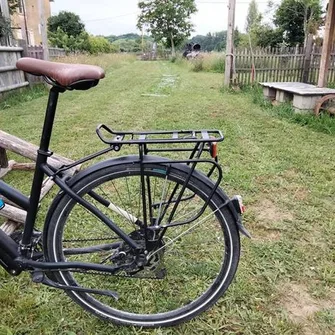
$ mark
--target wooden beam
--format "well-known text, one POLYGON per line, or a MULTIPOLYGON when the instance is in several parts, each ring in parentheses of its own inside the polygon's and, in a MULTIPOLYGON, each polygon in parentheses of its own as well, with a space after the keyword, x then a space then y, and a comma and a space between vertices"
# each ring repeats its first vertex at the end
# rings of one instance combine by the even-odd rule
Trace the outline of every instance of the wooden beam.
MULTIPOLYGON (((0 130, 0 146, 2 148, 16 153, 32 160, 36 162, 38 147, 32 144, 17 137, 0 130)), ((62 167, 60 166, 73 163, 73 160, 66 158, 56 154, 54 154, 48 158, 48 163, 56 168, 62 167)), ((73 175, 72 174, 80 168, 76 167, 69 170, 69 174, 73 175)))
POLYGON ((320 65, 320 69, 318 81, 318 87, 323 87, 327 85, 327 79, 328 71, 330 60, 330 54, 333 43, 334 32, 335 28, 335 0, 329 0, 328 8, 325 27, 322 51, 320 65))
POLYGON ((234 54, 233 56, 234 48, 234 39, 235 17, 235 12, 236 0, 229 0, 228 9, 228 21, 227 34, 225 63, 225 67, 224 86, 229 86, 231 83, 233 71, 234 54))

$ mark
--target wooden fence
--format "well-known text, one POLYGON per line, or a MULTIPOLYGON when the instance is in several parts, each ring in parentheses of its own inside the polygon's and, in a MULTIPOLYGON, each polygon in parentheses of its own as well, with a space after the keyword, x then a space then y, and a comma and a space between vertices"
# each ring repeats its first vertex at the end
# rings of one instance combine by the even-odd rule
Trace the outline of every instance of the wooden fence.
MULTIPOLYGON (((30 84, 38 83, 44 81, 41 77, 25 74, 21 71, 17 70, 15 65, 17 60, 24 56, 40 59, 44 58, 43 50, 43 46, 28 46, 28 47, 23 44, 23 47, 0 46, 0 99, 2 94, 9 91, 18 89, 29 85, 30 84)), ((66 55, 65 50, 57 48, 49 48, 49 58, 52 59, 56 57, 62 57, 66 55)))
POLYGON ((12 47, 0 46, 0 61, 1 59, 0 68, 0 98, 3 93, 8 91, 24 87, 29 85, 29 82, 25 78, 24 72, 17 70, 15 65, 17 60, 21 58, 23 52, 23 48, 19 47, 12 47))
MULTIPOLYGON (((291 82, 295 81, 316 84, 318 79, 322 48, 314 45, 311 45, 305 48, 300 47, 280 48, 273 49, 269 48, 263 49, 256 49, 251 52, 250 49, 237 49, 234 54, 235 79, 239 85, 246 85, 255 82, 291 82)), ((332 50, 328 78, 328 83, 335 83, 335 49, 332 50)))
POLYGON ((53 58, 65 57, 67 54, 65 50, 60 48, 49 48, 49 57, 52 61, 53 58))
MULTIPOLYGON (((44 59, 44 51, 42 46, 28 46, 27 49, 27 56, 30 57, 40 59, 44 59)), ((66 56, 66 52, 64 49, 58 48, 49 48, 49 57, 51 61, 54 58, 64 57, 66 56)))

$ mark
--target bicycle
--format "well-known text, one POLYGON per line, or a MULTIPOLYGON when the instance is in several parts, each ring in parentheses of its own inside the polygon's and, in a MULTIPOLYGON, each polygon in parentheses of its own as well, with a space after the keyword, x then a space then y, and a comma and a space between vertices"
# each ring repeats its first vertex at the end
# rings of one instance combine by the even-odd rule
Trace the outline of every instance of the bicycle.
POLYGON ((86 90, 97 85, 100 79, 104 78, 104 71, 97 66, 61 64, 22 57, 17 63, 17 68, 31 74, 42 76, 51 86, 36 163, 33 181, 29 198, 0 180, 0 194, 28 212, 22 232, 9 236, 0 230, 0 264, 11 276, 17 276, 23 271, 30 271, 33 282, 64 290, 73 300, 86 310, 101 318, 119 324, 146 327, 170 326, 189 320, 213 305, 227 290, 236 272, 240 254, 240 233, 249 236, 241 221, 243 209, 241 197, 237 196, 230 199, 219 187, 222 177, 222 169, 218 163, 217 146, 224 138, 219 130, 150 131, 146 132, 114 131, 105 125, 99 125, 96 130, 99 137, 108 147, 72 163, 55 169, 46 160, 52 155, 49 146, 59 94, 69 90, 86 90), (60 190, 48 210, 42 233, 34 228, 39 203, 40 191, 44 175, 52 179, 60 190), (71 177, 66 174, 67 170, 112 151, 118 152, 125 146, 136 147, 138 155, 128 155, 102 161, 93 165, 71 177), (176 159, 151 155, 169 153, 186 154, 188 158, 176 159), (206 167, 206 171, 200 171, 199 164, 206 167))

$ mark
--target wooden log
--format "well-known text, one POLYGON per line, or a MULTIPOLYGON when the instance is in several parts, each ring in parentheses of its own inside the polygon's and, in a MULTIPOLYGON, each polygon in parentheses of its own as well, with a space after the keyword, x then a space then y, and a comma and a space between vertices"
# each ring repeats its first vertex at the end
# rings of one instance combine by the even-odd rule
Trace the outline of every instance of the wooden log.
POLYGON ((12 170, 35 170, 36 164, 34 163, 19 163, 15 162, 12 167, 12 170))
POLYGON ((0 229, 2 230, 8 235, 12 234, 13 232, 21 226, 21 224, 17 222, 9 220, 8 220, 2 225, 1 225, 0 229))
MULTIPOLYGON (((0 147, 7 150, 11 151, 35 161, 36 161, 38 147, 32 144, 17 137, 0 130, 0 147)), ((70 164, 74 162, 73 160, 66 158, 56 154, 54 154, 48 158, 48 163, 54 167, 58 168, 64 165, 70 164)), ((72 174, 80 168, 76 167, 69 170, 69 174, 72 174)))
POLYGON ((19 208, 6 204, 4 208, 0 211, 1 216, 2 216, 18 223, 22 224, 25 222, 26 216, 26 211, 23 210, 19 208))

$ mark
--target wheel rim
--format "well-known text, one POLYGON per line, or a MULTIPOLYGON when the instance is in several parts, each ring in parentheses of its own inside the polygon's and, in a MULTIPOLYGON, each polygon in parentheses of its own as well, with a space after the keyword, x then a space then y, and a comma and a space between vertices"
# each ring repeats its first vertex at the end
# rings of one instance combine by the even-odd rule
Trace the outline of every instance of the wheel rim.
MULTIPOLYGON (((182 233, 194 226, 190 232, 185 233, 180 241, 176 241, 166 248, 163 257, 158 253, 154 256, 163 258, 167 274, 163 280, 143 278, 132 278, 128 277, 88 275, 80 273, 62 272, 61 279, 68 284, 78 283, 82 286, 116 291, 120 296, 119 301, 115 301, 111 298, 77 293, 71 293, 89 309, 96 313, 120 322, 135 322, 145 325, 153 320, 163 323, 167 320, 175 320, 188 314, 193 314, 202 309, 228 284, 228 277, 232 264, 232 240, 227 223, 218 210, 215 214, 208 208, 202 216, 194 223, 168 229, 164 241, 166 245, 182 233), (224 227, 225 235, 221 228, 221 223, 224 227)), ((68 201, 56 225, 53 245, 62 248, 81 248, 84 242, 72 239, 105 238, 100 241, 87 241, 90 245, 99 243, 111 243, 116 240, 108 238, 114 235, 100 222, 84 209, 76 205, 72 209, 71 214, 67 217, 67 213, 74 203, 68 201), (68 220, 64 229, 60 228, 66 216, 68 220), (64 236, 64 240, 60 240, 59 228, 64 236)), ((143 216, 139 194, 139 171, 133 168, 129 173, 138 175, 125 177, 125 172, 116 172, 101 177, 85 187, 84 192, 92 185, 95 191, 134 216, 139 217, 143 216), (103 181, 103 190, 95 185, 103 181), (104 183, 110 176, 115 179, 108 183, 104 183)), ((149 169, 145 172, 150 175, 152 196, 152 202, 161 202, 167 199, 173 187, 180 177, 172 174, 167 177, 163 172, 156 169, 149 169)), ((200 194, 178 208, 175 218, 188 216, 204 203, 205 192, 191 182, 185 196, 191 196, 195 190, 200 194)), ((69 261, 110 262, 108 251, 91 254, 65 256, 69 261)), ((109 211, 98 205, 104 212, 129 233, 133 232, 135 227, 132 221, 109 211)), ((58 262, 65 259, 64 254, 57 252, 54 246, 53 254, 58 262)), ((159 205, 151 214, 157 219, 164 209, 159 205)), ((211 203, 212 210, 217 205, 211 203)), ((167 219, 169 211, 167 209, 165 219, 167 219)))

